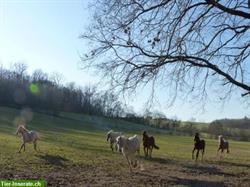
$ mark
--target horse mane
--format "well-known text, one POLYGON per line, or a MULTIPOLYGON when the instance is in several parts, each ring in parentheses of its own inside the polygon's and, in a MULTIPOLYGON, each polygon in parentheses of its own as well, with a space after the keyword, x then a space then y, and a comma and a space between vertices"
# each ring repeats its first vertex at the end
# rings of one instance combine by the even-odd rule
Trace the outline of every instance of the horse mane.
POLYGON ((222 135, 219 135, 218 138, 218 140, 220 144, 224 141, 225 141, 222 135))
POLYGON ((28 132, 28 129, 23 125, 19 125, 18 129, 21 128, 25 131, 28 132))
POLYGON ((112 130, 111 130, 106 133, 109 134, 114 131, 112 130))

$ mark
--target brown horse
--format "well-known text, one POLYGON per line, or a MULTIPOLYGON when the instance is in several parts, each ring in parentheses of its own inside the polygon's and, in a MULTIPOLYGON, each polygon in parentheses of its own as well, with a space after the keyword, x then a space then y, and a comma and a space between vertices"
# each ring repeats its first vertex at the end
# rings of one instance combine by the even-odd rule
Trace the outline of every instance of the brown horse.
POLYGON ((159 149, 159 147, 155 145, 155 140, 153 136, 148 136, 147 132, 145 130, 143 133, 143 141, 144 151, 145 157, 149 156, 151 159, 152 155, 152 151, 154 149, 152 148, 159 149))
POLYGON ((194 148, 192 152, 192 159, 194 159, 194 151, 197 150, 196 157, 196 162, 197 160, 199 155, 199 151, 202 150, 202 159, 203 161, 203 157, 205 150, 205 140, 199 138, 199 133, 197 133, 195 135, 194 142, 195 142, 194 144, 194 148))
POLYGON ((219 147, 217 151, 217 157, 218 155, 219 150, 221 150, 221 153, 220 158, 222 158, 222 155, 225 149, 227 150, 227 153, 229 153, 229 143, 226 141, 225 140, 222 135, 220 135, 218 136, 219 142, 219 147))

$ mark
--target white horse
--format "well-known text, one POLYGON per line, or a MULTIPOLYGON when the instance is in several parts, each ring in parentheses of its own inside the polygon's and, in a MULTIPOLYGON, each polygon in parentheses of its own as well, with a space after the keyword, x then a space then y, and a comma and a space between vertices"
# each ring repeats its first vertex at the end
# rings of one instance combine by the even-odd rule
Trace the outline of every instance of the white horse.
POLYGON ((22 148, 23 148, 25 152, 25 144, 28 143, 33 143, 34 147, 34 150, 37 151, 37 150, 36 146, 37 148, 38 133, 34 131, 30 131, 26 129, 24 125, 19 125, 17 131, 16 130, 16 135, 21 134, 23 143, 22 144, 19 150, 19 153, 21 153, 22 148))
POLYGON ((139 139, 136 134, 132 137, 126 138, 122 136, 117 137, 117 143, 118 145, 121 149, 123 154, 127 161, 129 165, 130 171, 132 171, 131 164, 134 167, 138 166, 137 165, 137 160, 135 158, 135 154, 137 151, 139 155, 140 151, 140 144, 139 139))
POLYGON ((120 132, 115 132, 112 130, 110 130, 107 134, 107 141, 109 141, 111 150, 113 151, 113 146, 115 143, 115 147, 116 151, 119 150, 120 151, 119 147, 117 145, 117 140, 116 139, 117 137, 122 135, 122 133, 120 132))

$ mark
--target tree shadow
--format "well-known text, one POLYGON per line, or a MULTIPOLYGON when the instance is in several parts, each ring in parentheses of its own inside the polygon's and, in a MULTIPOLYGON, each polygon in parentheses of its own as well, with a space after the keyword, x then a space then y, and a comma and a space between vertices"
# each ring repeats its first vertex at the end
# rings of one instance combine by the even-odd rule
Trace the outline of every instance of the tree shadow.
POLYGON ((66 158, 62 157, 58 155, 54 155, 46 154, 44 155, 40 155, 36 156, 43 160, 52 165, 63 167, 65 166, 65 162, 66 162, 70 161, 66 158))
POLYGON ((223 172, 222 170, 214 166, 210 166, 198 165, 186 165, 185 168, 187 168, 187 171, 184 172, 197 173, 209 175, 217 175, 222 176, 220 175, 232 177, 236 176, 233 174, 223 172))
POLYGON ((199 187, 203 186, 206 187, 222 187, 226 186, 223 182, 215 181, 209 181, 193 179, 186 179, 185 177, 185 179, 177 177, 172 177, 170 178, 172 179, 168 180, 168 184, 175 186, 182 186, 199 187))
POLYGON ((157 157, 147 158, 149 157, 145 158, 145 156, 141 156, 141 158, 143 158, 148 161, 151 162, 156 162, 162 164, 171 164, 176 163, 176 161, 169 159, 157 157))
POLYGON ((219 161, 219 163, 218 161, 219 165, 233 166, 240 167, 245 167, 250 168, 250 164, 242 163, 237 163, 225 161, 219 161))

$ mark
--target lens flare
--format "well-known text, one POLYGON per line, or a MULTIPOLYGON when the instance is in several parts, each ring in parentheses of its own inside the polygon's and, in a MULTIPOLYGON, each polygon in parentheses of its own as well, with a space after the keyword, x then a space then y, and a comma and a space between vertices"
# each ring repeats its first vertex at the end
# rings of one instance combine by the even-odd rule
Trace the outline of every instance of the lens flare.
POLYGON ((39 92, 39 88, 37 84, 34 84, 32 83, 29 88, 31 93, 36 94, 39 92))
POLYGON ((24 90, 20 89, 18 89, 14 91, 13 97, 16 103, 21 104, 23 104, 25 102, 26 98, 26 96, 24 90))
POLYGON ((26 122, 28 122, 32 120, 33 118, 33 113, 31 108, 23 108, 21 111, 20 115, 23 120, 24 118, 26 122))

